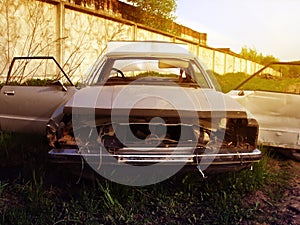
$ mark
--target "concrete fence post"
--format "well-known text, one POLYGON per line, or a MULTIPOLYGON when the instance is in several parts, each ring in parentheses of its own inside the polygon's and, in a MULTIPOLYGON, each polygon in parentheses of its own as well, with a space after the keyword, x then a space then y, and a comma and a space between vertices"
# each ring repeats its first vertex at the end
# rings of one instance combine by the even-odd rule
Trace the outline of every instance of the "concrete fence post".
POLYGON ((60 65, 63 65, 64 53, 63 55, 64 36, 65 18, 65 6, 64 4, 65 0, 61 0, 57 5, 56 22, 56 27, 57 45, 57 51, 56 56, 57 60, 60 65))

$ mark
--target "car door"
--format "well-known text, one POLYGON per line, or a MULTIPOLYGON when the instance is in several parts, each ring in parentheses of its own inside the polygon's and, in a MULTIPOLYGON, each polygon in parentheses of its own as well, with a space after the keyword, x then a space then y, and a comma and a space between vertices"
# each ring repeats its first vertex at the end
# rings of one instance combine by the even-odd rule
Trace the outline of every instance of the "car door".
POLYGON ((74 87, 69 87, 66 91, 62 90, 61 86, 55 85, 50 86, 3 86, 0 93, 0 119, 1 129, 5 131, 21 132, 26 133, 30 132, 39 133, 45 132, 47 122, 56 109, 72 97, 76 90, 74 87))
MULTIPOLYGON (((76 90, 75 86, 65 86, 59 81, 52 84, 44 85, 24 85, 21 80, 20 85, 9 85, 9 84, 10 72, 9 71, 7 79, 9 81, 0 89, 0 126, 1 130, 6 131, 29 133, 45 133, 46 129, 46 125, 53 113, 61 106, 72 97, 76 90)), ((29 57, 18 57, 21 58, 26 58, 27 61, 29 57)), ((33 70, 35 75, 37 74, 36 70, 33 70)), ((27 78, 28 82, 28 76, 22 75, 27 78)))
POLYGON ((300 61, 296 61, 294 62, 273 62, 262 68, 250 76, 229 93, 228 94, 237 100, 248 110, 252 113, 259 123, 259 144, 267 146, 294 149, 300 149, 300 116, 298 107, 300 104, 300 81, 299 77, 300 71, 300 61))

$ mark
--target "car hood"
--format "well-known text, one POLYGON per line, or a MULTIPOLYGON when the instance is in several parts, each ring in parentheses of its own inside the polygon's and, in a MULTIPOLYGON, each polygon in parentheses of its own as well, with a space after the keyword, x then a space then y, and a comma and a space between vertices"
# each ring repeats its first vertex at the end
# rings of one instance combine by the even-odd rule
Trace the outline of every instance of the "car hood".
POLYGON ((246 109, 235 100, 230 97, 212 89, 204 89, 191 87, 171 86, 147 85, 133 84, 135 85, 95 86, 88 86, 78 91, 66 104, 64 108, 64 112, 70 115, 75 108, 77 113, 83 113, 90 112, 94 109, 96 113, 101 114, 111 113, 111 111, 117 111, 120 113, 125 110, 137 111, 140 114, 144 115, 151 114, 155 111, 159 111, 158 115, 163 115, 167 112, 180 111, 186 112, 211 113, 211 112, 218 113, 218 112, 222 113, 226 112, 226 117, 236 117, 238 118, 247 116, 246 109))

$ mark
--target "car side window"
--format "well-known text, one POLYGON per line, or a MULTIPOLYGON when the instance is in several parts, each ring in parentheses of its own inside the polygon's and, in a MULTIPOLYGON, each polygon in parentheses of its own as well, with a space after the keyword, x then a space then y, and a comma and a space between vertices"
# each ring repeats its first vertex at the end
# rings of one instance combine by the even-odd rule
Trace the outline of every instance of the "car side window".
POLYGON ((196 79, 197 79, 197 81, 201 88, 210 88, 204 74, 203 73, 195 64, 192 64, 196 79))
POLYGON ((53 57, 41 56, 32 57, 15 57, 11 63, 9 72, 8 72, 6 84, 11 85, 34 86, 42 86, 52 84, 54 81, 61 80, 62 83, 67 83, 73 85, 69 78, 58 64, 56 60, 53 57))

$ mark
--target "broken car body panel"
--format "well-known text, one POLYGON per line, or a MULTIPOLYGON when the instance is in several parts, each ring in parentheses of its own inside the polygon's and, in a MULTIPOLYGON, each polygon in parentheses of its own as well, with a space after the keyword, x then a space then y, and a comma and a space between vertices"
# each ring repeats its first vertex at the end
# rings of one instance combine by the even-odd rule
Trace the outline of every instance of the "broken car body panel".
MULTIPOLYGON (((290 65, 295 66, 300 64, 299 62, 275 62, 261 69, 249 78, 238 87, 241 90, 233 90, 227 94, 234 98, 252 113, 257 120, 259 124, 260 129, 258 141, 259 145, 274 147, 283 151, 282 152, 291 156, 296 159, 300 160, 300 115, 298 107, 300 104, 300 97, 299 93, 291 93, 291 87, 296 84, 291 84, 280 92, 265 90, 268 87, 261 87, 257 90, 250 90, 242 86, 246 85, 251 82, 252 77, 261 75, 265 69, 272 65, 290 65)), ((282 78, 272 78, 274 79, 280 81, 282 78)), ((266 79, 272 80, 271 76, 266 79)), ((282 86, 279 82, 277 86, 282 86)))
POLYGON ((299 137, 300 133, 300 117, 299 110, 296 106, 300 104, 300 96, 292 94, 285 94, 272 92, 256 91, 244 91, 244 96, 238 96, 236 92, 232 92, 230 93, 239 97, 235 98, 243 105, 247 106, 247 108, 255 117, 259 122, 260 128, 259 139, 259 143, 266 146, 269 146, 285 148, 300 149, 300 141, 299 137))

